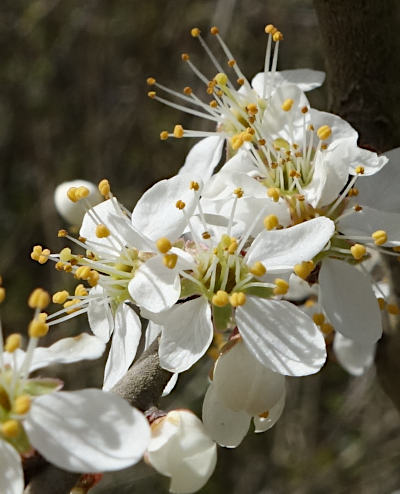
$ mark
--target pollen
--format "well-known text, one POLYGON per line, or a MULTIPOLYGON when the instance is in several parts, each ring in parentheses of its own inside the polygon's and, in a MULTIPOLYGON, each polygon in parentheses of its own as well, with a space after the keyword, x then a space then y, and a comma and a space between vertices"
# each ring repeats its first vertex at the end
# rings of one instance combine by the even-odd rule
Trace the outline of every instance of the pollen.
POLYGON ((384 298, 380 297, 378 297, 377 300, 380 310, 384 310, 386 304, 384 298))
POLYGON ((202 238, 206 240, 211 238, 211 236, 209 232, 206 231, 202 233, 202 238))
POLYGON ((76 287, 74 292, 75 296, 77 296, 84 297, 88 295, 88 293, 86 289, 83 284, 78 284, 76 287))
POLYGON ((243 196, 244 193, 242 188, 240 187, 236 188, 235 188, 233 192, 237 197, 238 198, 244 197, 243 196))
POLYGON ((277 295, 282 295, 286 294, 289 288, 289 284, 284 280, 280 278, 276 278, 274 281, 274 282, 276 286, 273 291, 274 294, 277 295))
POLYGON ((355 170, 356 174, 361 175, 363 175, 365 171, 364 167, 362 166, 357 166, 355 170))
POLYGON ((186 95, 191 95, 192 93, 193 92, 191 87, 187 86, 183 89, 183 93, 186 95))
POLYGON ((182 53, 181 56, 182 61, 189 61, 190 57, 189 54, 185 53, 182 53))
POLYGON ((183 210, 185 208, 186 204, 182 200, 178 200, 175 205, 177 209, 183 210))
POLYGON ((147 94, 150 99, 154 99, 155 98, 157 93, 154 91, 149 91, 147 94))
POLYGON ((273 34, 273 32, 276 32, 276 28, 271 24, 269 24, 265 26, 265 33, 268 34, 273 34))
POLYGON ((268 188, 267 193, 268 197, 272 198, 274 202, 278 202, 279 201, 280 193, 279 189, 274 187, 270 187, 272 188, 268 188))
POLYGON ((212 28, 211 26, 210 32, 212 35, 216 35, 220 32, 219 31, 218 27, 214 26, 212 28))
POLYGON ((200 29, 196 27, 192 28, 190 32, 192 37, 199 37, 201 33, 200 29))
POLYGON ((218 307, 223 307, 229 304, 229 296, 227 292, 223 290, 218 290, 216 294, 213 295, 212 300, 212 304, 218 307))
POLYGON ((388 313, 394 315, 398 315, 400 314, 400 310, 397 304, 387 304, 386 309, 388 313))
POLYGON ((160 139, 163 140, 167 140, 169 136, 169 135, 168 131, 164 130, 165 131, 160 132, 160 139))
POLYGON ((322 125, 324 126, 319 127, 317 131, 317 134, 320 140, 325 140, 329 138, 332 132, 330 126, 326 125, 322 125))
POLYGON ((279 225, 279 221, 276 215, 270 214, 264 218, 263 223, 266 230, 272 230, 278 226, 279 225))
POLYGON ((163 264, 169 269, 174 269, 177 263, 178 257, 176 254, 172 253, 170 254, 164 254, 163 259, 163 264))
POLYGON ((174 129, 173 134, 175 138, 182 138, 184 134, 184 130, 182 126, 182 125, 177 124, 179 125, 175 125, 174 129))
POLYGON ((6 291, 4 287, 0 287, 0 302, 1 304, 4 300, 6 295, 6 291))
POLYGON ((236 63, 237 62, 233 59, 229 59, 231 60, 228 60, 227 65, 228 63, 228 66, 232 68, 236 63))
POLYGON ((78 200, 76 196, 76 192, 77 188, 76 187, 72 187, 68 189, 67 193, 67 197, 73 202, 77 202, 78 200))
POLYGON ((50 301, 50 295, 44 290, 40 288, 36 288, 31 294, 28 299, 28 306, 33 309, 39 308, 38 309, 42 310, 49 305, 50 301))
POLYGON ((93 287, 97 285, 100 277, 99 273, 95 270, 91 270, 87 279, 88 282, 91 287, 93 287))
POLYGON ((223 87, 227 85, 228 79, 227 75, 224 73, 218 73, 215 77, 214 79, 218 85, 223 87))
POLYGON ((247 113, 254 115, 258 113, 258 108, 256 104, 252 103, 246 106, 247 113))
POLYGON ((108 198, 110 194, 110 185, 108 180, 106 179, 104 179, 100 181, 98 185, 98 189, 100 193, 103 197, 108 198))
POLYGON ((304 261, 301 263, 295 265, 293 270, 296 275, 302 279, 306 280, 313 270, 315 266, 314 262, 311 260, 309 261, 304 261))
POLYGON ((70 314, 78 310, 78 308, 75 308, 73 307, 81 301, 78 299, 74 299, 66 302, 65 302, 63 307, 68 310, 65 311, 67 312, 65 313, 70 314))
POLYGON ((169 239, 165 237, 160 237, 156 242, 156 246, 159 252, 163 254, 165 254, 171 249, 172 245, 169 239))
POLYGON ((90 275, 90 271, 91 271, 90 267, 86 266, 81 266, 77 268, 75 272, 75 277, 76 279, 80 279, 87 280, 90 275))
POLYGON ((305 106, 301 108, 301 112, 304 114, 306 114, 308 112, 308 108, 309 107, 305 106))
POLYGON ((60 238, 65 238, 68 234, 67 230, 63 229, 59 229, 61 230, 58 230, 57 237, 60 238))
POLYGON ((314 313, 312 317, 313 320, 316 325, 321 326, 325 321, 325 317, 323 313, 314 313))
POLYGON ((366 253, 366 248, 364 245, 358 244, 354 244, 350 249, 353 257, 355 258, 353 259, 359 260, 363 258, 366 253))
POLYGON ((28 327, 28 333, 31 338, 39 338, 44 336, 48 333, 49 327, 41 318, 39 318, 31 321, 28 327))
POLYGON ((31 404, 31 399, 29 395, 21 395, 16 398, 16 399, 14 403, 14 410, 16 414, 21 415, 25 415, 30 410, 31 404))
POLYGON ((241 86, 244 85, 245 80, 243 79, 245 78, 238 78, 237 80, 237 84, 241 86))
POLYGON ((238 243, 236 239, 234 238, 233 238, 230 243, 228 247, 228 253, 230 254, 234 254, 238 246, 238 243))
POLYGON ((275 42, 282 41, 283 39, 283 35, 280 31, 276 31, 273 35, 273 41, 275 42))
POLYGON ((20 348, 21 344, 21 335, 17 333, 13 333, 8 336, 6 340, 4 348, 6 352, 12 353, 16 350, 20 348))
POLYGON ((268 410, 258 415, 260 418, 264 418, 265 419, 269 417, 269 412, 268 410))
POLYGON ((63 290, 55 293, 52 298, 53 303, 58 304, 64 304, 67 299, 69 295, 69 293, 67 290, 63 290))
POLYGON ((282 110, 286 112, 291 110, 292 107, 294 103, 294 100, 290 98, 289 98, 285 100, 281 106, 282 110))
POLYGON ((192 190, 198 191, 199 189, 199 183, 195 181, 191 181, 190 184, 189 188, 192 190))
POLYGON ((371 235, 373 239, 375 244, 379 246, 385 244, 387 241, 387 233, 383 230, 377 230, 371 235))
POLYGON ((30 256, 32 257, 30 258, 36 261, 40 264, 44 264, 48 261, 48 257, 50 254, 50 250, 46 248, 47 249, 43 249, 41 245, 38 245, 34 246, 30 256))
POLYGON ((1 424, 1 432, 4 437, 9 438, 14 438, 18 436, 20 431, 20 426, 18 421, 13 419, 11 419, 6 421, 1 424))
POLYGON ((152 77, 148 77, 146 81, 149 86, 151 86, 155 84, 156 83, 156 79, 152 77))
POLYGON ((265 267, 262 262, 258 261, 252 265, 249 272, 255 276, 260 277, 264 275, 265 275, 266 271, 267 271, 265 267))
POLYGON ((60 261, 65 262, 69 262, 72 258, 73 257, 71 251, 71 249, 67 247, 65 247, 65 248, 61 250, 59 255, 60 259, 60 261))
POLYGON ((101 238, 105 238, 109 236, 110 234, 110 230, 103 224, 99 224, 96 228, 96 237, 101 238))
POLYGON ((326 322, 320 326, 321 331, 326 335, 327 335, 331 334, 334 330, 333 326, 330 323, 326 322))
POLYGON ((245 293, 241 292, 233 292, 229 298, 229 300, 230 304, 234 307, 236 307, 244 305, 246 301, 246 297, 245 293))

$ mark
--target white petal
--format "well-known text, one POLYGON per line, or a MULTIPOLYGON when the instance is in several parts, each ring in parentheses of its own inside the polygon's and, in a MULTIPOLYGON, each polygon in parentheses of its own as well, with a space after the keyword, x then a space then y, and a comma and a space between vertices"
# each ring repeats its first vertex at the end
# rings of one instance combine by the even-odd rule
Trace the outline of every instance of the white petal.
POLYGON ((334 114, 317 110, 310 108, 311 119, 313 126, 317 129, 324 125, 328 125, 331 129, 331 136, 326 140, 324 140, 324 144, 329 144, 334 143, 339 140, 348 139, 356 145, 358 134, 356 130, 345 120, 334 114))
POLYGON ((128 405, 126 401, 114 394, 94 389, 87 389, 81 391, 52 393, 36 398, 25 421, 25 427, 32 445, 50 462, 65 470, 80 472, 101 472, 121 469, 136 463, 141 459, 150 439, 150 430, 146 419, 142 413, 128 405))
POLYGON ((135 357, 141 336, 141 322, 134 310, 125 303, 121 303, 116 310, 115 319, 115 327, 110 350, 105 368, 103 389, 110 390, 126 373, 135 357))
POLYGON ((99 358, 103 353, 105 349, 105 344, 102 340, 95 336, 88 335, 87 333, 82 333, 74 337, 63 338, 49 347, 38 347, 34 350, 33 355, 32 363, 30 367, 30 372, 47 366, 53 364, 58 364, 71 363, 82 360, 90 360, 99 358))
POLYGON ((145 334, 145 341, 144 350, 147 350, 155 340, 160 335, 162 330, 162 326, 152 321, 149 321, 145 334))
POLYGON ((291 274, 289 281, 289 291, 285 294, 285 299, 291 301, 295 301, 299 302, 307 299, 313 295, 318 296, 318 284, 311 285, 307 282, 294 274, 291 274))
POLYGON ((328 318, 335 329, 347 337, 366 344, 371 344, 375 342, 381 337, 382 331, 381 316, 378 303, 371 286, 371 282, 367 276, 359 270, 343 261, 331 259, 324 259, 322 265, 319 276, 321 303, 328 318))
POLYGON ((269 410, 268 417, 264 418, 264 417, 255 416, 254 419, 255 432, 258 433, 264 432, 268 430, 274 426, 281 416, 285 405, 285 399, 286 397, 284 393, 279 401, 269 410))
POLYGON ((102 198, 96 185, 85 180, 75 180, 73 181, 64 182, 56 187, 54 194, 54 200, 55 206, 59 214, 70 224, 76 226, 80 225, 85 214, 85 206, 82 201, 72 202, 67 196, 67 192, 72 187, 86 186, 89 190, 89 195, 86 199, 92 207, 102 201, 102 198))
POLYGON ((261 363, 275 372, 285 375, 299 376, 315 373, 322 367, 326 358, 326 350, 324 338, 311 319, 299 309, 288 302, 248 297, 245 305, 237 308, 235 317, 239 331, 250 352, 254 354, 261 363))
POLYGON ((235 411, 227 407, 219 398, 216 388, 211 384, 206 392, 203 403, 202 416, 203 423, 212 439, 222 446, 232 448, 236 447, 242 442, 248 431, 251 418, 249 414, 243 411, 235 411))
POLYGON ((197 298, 177 305, 172 309, 168 313, 164 320, 164 327, 160 341, 159 353, 161 366, 166 369, 172 372, 183 372, 192 366, 207 350, 212 340, 213 334, 213 328, 211 320, 211 311, 207 300, 201 296, 197 298))
POLYGON ((216 363, 213 376, 213 385, 218 393, 219 399, 229 408, 236 411, 243 410, 250 416, 254 416, 262 413, 274 406, 285 392, 285 379, 283 375, 274 372, 264 365, 262 365, 254 355, 250 352, 242 341, 238 341, 232 348, 220 355, 216 363))
POLYGON ((189 189, 191 180, 200 180, 201 177, 192 176, 190 179, 187 174, 182 174, 159 182, 146 191, 139 200, 132 213, 132 223, 134 228, 149 238, 155 241, 161 237, 166 237, 173 241, 177 240, 183 232, 187 222, 184 213, 175 206, 177 201, 181 200, 186 204, 185 211, 188 216, 192 215, 196 207, 197 203, 196 195, 194 191, 189 189))
POLYGON ((400 147, 385 153, 389 161, 379 172, 372 176, 364 179, 362 176, 357 182, 357 187, 359 191, 359 195, 357 198, 361 205, 369 206, 381 210, 391 212, 400 212, 400 195, 398 192, 398 185, 400 182, 400 147))
POLYGON ((89 301, 87 313, 90 327, 93 333, 99 338, 106 343, 109 339, 112 333, 114 325, 114 320, 112 312, 104 294, 104 289, 98 285, 91 289, 90 292, 91 300, 89 301))
POLYGON ((167 268, 163 263, 161 255, 158 255, 150 259, 137 270, 134 277, 130 282, 128 288, 129 292, 136 304, 152 312, 160 312, 173 306, 179 298, 181 288, 179 275, 177 270, 167 268))
POLYGON ((378 156, 377 153, 364 149, 357 147, 357 149, 353 151, 351 158, 349 162, 350 170, 350 174, 357 175, 356 168, 361 165, 364 169, 364 174, 360 177, 372 175, 376 173, 384 167, 388 161, 388 159, 385 155, 378 156))
POLYGON ((224 142, 224 138, 219 136, 213 136, 203 139, 192 147, 187 156, 184 164, 178 173, 178 175, 187 174, 191 180, 194 180, 190 177, 201 177, 205 183, 211 176, 215 168, 218 164, 221 158, 224 142))
POLYGON ((168 396, 172 391, 176 385, 178 380, 179 375, 178 373, 174 373, 171 378, 168 382, 163 391, 162 396, 163 397, 168 396))
POLYGON ((341 366, 348 372, 353 375, 358 376, 362 375, 373 364, 376 348, 376 344, 366 344, 362 342, 357 342, 341 335, 340 333, 336 332, 333 346, 336 357, 341 366))
POLYGON ((15 448, 0 438, 0 463, 1 467, 0 480, 0 492, 6 494, 22 494, 24 490, 24 476, 22 468, 21 459, 15 448))
MULTIPOLYGON (((325 79, 325 74, 324 72, 308 69, 296 69, 292 70, 287 70, 276 72, 272 80, 274 88, 283 85, 293 84, 299 87, 303 91, 309 91, 322 85, 325 79)), ((252 87, 256 90, 259 95, 263 95, 264 77, 264 72, 260 72, 252 79, 251 83, 252 87)), ((269 73, 267 75, 267 81, 271 77, 269 73)))
POLYGON ((310 260, 322 250, 333 234, 335 229, 334 223, 329 219, 325 217, 318 217, 286 229, 278 230, 264 231, 257 236, 250 248, 246 256, 246 262, 250 265, 257 261, 261 261, 269 271, 291 270, 297 264, 303 261, 310 260))

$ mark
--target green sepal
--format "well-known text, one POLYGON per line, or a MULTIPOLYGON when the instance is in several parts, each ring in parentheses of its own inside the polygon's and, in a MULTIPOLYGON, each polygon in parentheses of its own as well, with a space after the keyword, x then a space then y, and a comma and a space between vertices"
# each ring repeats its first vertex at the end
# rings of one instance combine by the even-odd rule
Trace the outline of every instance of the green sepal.
POLYGON ((243 291, 246 295, 250 295, 255 296, 260 298, 269 299, 274 296, 273 295, 273 289, 269 287, 264 287, 254 286, 247 288, 243 291))
POLYGON ((29 441, 29 439, 25 431, 21 422, 19 422, 20 426, 20 431, 17 437, 13 438, 7 438, 6 440, 17 450, 19 454, 25 454, 31 451, 32 447, 29 441))
POLYGON ((22 394, 27 394, 31 396, 38 396, 50 393, 56 391, 60 390, 63 386, 63 381, 53 378, 36 378, 32 379, 28 379, 25 384, 23 388, 22 394))
POLYGON ((223 307, 219 307, 212 304, 212 311, 214 328, 219 331, 226 330, 229 325, 232 314, 231 306, 232 305, 228 304, 223 307))

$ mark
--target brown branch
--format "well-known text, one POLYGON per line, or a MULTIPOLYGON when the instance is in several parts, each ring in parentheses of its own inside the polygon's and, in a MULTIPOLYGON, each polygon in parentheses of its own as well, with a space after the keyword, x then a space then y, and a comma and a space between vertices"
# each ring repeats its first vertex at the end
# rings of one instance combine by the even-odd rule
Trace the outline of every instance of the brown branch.
MULTIPOLYGON (((163 390, 171 377, 171 373, 161 368, 159 363, 158 350, 158 341, 155 341, 132 366, 127 373, 112 390, 126 400, 132 405, 144 412, 149 409, 157 405, 162 394, 163 390)), ((68 494, 72 488, 80 478, 80 474, 68 472, 59 469, 48 463, 33 476, 33 472, 30 473, 32 477, 23 494, 68 494)))

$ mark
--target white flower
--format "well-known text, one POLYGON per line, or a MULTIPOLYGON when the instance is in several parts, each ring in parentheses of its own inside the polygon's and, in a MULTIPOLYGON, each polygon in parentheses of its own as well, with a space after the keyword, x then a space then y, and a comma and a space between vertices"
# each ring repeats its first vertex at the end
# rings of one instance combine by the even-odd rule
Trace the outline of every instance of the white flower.
POLYGON ((214 471, 217 456, 215 443, 209 437, 201 421, 189 410, 175 410, 170 412, 165 416, 156 420, 151 426, 152 435, 146 456, 151 465, 160 473, 171 478, 170 491, 177 494, 187 494, 195 492, 203 487, 214 471))
POLYGON ((260 364, 248 350, 240 338, 235 337, 227 344, 228 348, 220 355, 216 362, 213 373, 213 380, 206 393, 203 404, 203 422, 212 438, 220 445, 228 447, 234 447, 238 446, 248 431, 251 419, 254 418, 255 432, 262 432, 272 427, 280 417, 285 403, 285 377, 260 364))

